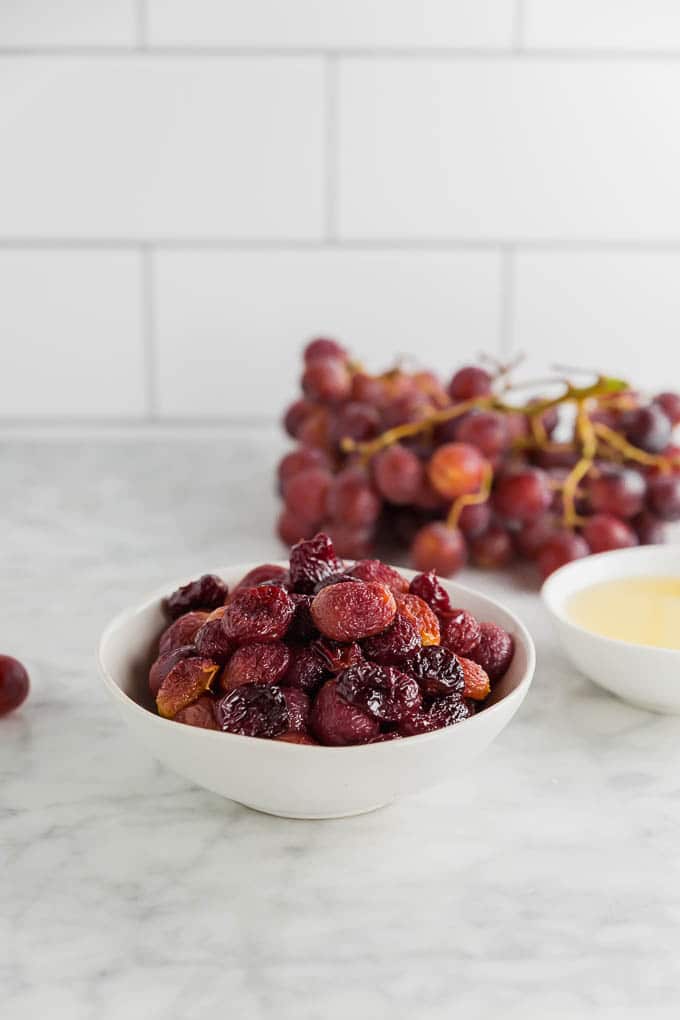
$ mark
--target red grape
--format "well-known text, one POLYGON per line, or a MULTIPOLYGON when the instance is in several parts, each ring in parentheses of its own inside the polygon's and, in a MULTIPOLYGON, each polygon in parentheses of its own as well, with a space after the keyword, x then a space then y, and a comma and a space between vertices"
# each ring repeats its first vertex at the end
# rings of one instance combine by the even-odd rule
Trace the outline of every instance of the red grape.
POLYGON ((541 576, 545 579, 558 568, 574 560, 587 556, 590 552, 587 543, 581 536, 565 530, 556 533, 545 542, 538 554, 538 563, 541 576))
POLYGON ((640 544, 663 544, 666 540, 666 534, 667 528, 665 523, 653 514, 648 511, 644 511, 633 520, 640 544))
POLYGON ((673 392, 663 392, 654 397, 654 403, 660 406, 670 421, 673 426, 680 423, 680 394, 673 392))
POLYGON ((319 357, 335 357, 343 360, 347 360, 347 352, 343 346, 333 339, 325 338, 316 338, 309 342, 305 348, 304 353, 304 359, 307 363, 319 357))
POLYGON ((432 404, 422 392, 417 391, 406 393, 390 401, 386 406, 383 413, 385 429, 389 429, 412 422, 423 421, 429 417, 433 409, 432 404))
POLYGON ((327 503, 329 516, 334 520, 341 521, 351 527, 363 527, 373 524, 380 514, 381 500, 374 490, 366 473, 358 468, 346 467, 334 477, 328 493, 327 503))
POLYGON ((317 530, 315 525, 306 520, 302 520, 288 508, 284 508, 279 515, 277 522, 277 532, 282 541, 287 545, 293 545, 301 539, 311 539, 317 530))
POLYGON ((680 475, 659 475, 650 480, 648 500, 651 509, 655 515, 665 521, 680 521, 680 475))
POLYGON ((626 436, 632 444, 649 453, 660 453, 670 442, 672 430, 671 422, 661 406, 653 403, 646 407, 642 407, 631 413, 626 422, 626 436))
POLYGON ((514 549, 510 535, 507 530, 498 525, 492 525, 489 529, 473 539, 470 544, 471 557, 476 566, 487 568, 496 568, 504 566, 511 562, 514 556, 514 549))
POLYGON ((428 476, 435 490, 446 499, 454 499, 461 495, 478 492, 490 465, 476 447, 462 443, 449 443, 439 447, 433 454, 428 465, 428 476))
POLYGON ((462 509, 458 521, 458 527, 467 539, 473 538, 478 535, 487 530, 491 522, 492 513, 490 503, 488 500, 482 503, 467 504, 462 509))
POLYGON ((378 453, 373 461, 373 476, 377 489, 389 502, 400 505, 406 505, 415 502, 422 487, 424 476, 424 468, 416 454, 402 445, 397 443, 378 453))
POLYGON ((501 517, 507 521, 525 523, 532 521, 543 515, 552 503, 552 493, 547 474, 539 468, 526 468, 503 474, 498 480, 494 489, 493 500, 494 508, 501 517))
POLYGON ((337 356, 325 356, 319 355, 308 362, 302 378, 302 384, 305 395, 310 398, 330 403, 338 403, 348 398, 351 390, 351 376, 345 360, 337 356))
POLYGON ((281 488, 285 489, 286 485, 294 475, 311 468, 329 468, 329 461, 327 455, 321 450, 314 447, 300 446, 284 456, 281 460, 278 467, 278 478, 281 488))
POLYGON ((7 655, 0 655, 0 716, 8 714, 22 704, 28 696, 30 683, 28 673, 22 664, 16 659, 7 655))
POLYGON ((290 405, 286 411, 283 419, 284 427, 289 436, 296 438, 303 423, 307 418, 315 409, 315 405, 305 399, 299 399, 290 405))
POLYGON ((321 530, 329 535, 339 556, 350 559, 360 559, 367 558, 372 550, 373 530, 370 526, 362 527, 353 526, 341 521, 329 521, 322 525, 321 530))
POLYGON ((583 535, 592 553, 596 553, 630 547, 638 544, 637 535, 630 525, 613 515, 599 513, 589 518, 583 528, 583 535))
POLYGON ((444 576, 449 576, 457 572, 465 563, 467 554, 465 542, 460 530, 450 528, 442 522, 433 522, 422 527, 417 533, 411 547, 411 559, 416 570, 426 572, 432 569, 444 576))
POLYGON ((452 378, 448 388, 449 394, 454 401, 463 401, 474 397, 490 395, 492 388, 492 379, 488 372, 481 368, 474 366, 466 366, 457 371, 452 378))
POLYGON ((472 444, 486 457, 493 463, 497 462, 503 452, 509 445, 509 433, 504 416, 498 412, 490 411, 481 411, 467 416, 461 423, 457 433, 458 442, 472 444))
POLYGON ((307 469, 294 475, 285 485, 283 492, 286 504, 286 508, 300 520, 317 526, 326 518, 329 492, 333 478, 328 470, 318 467, 307 469))
POLYGON ((642 510, 647 486, 644 477, 635 469, 606 464, 599 467, 596 475, 588 480, 587 493, 593 510, 625 518, 634 516, 642 510))
POLYGON ((330 416, 328 409, 317 405, 299 425, 297 438, 299 442, 310 447, 324 449, 329 447, 330 416))
POLYGON ((387 387, 384 380, 379 377, 374 377, 361 372, 356 372, 352 378, 352 389, 351 394, 352 400, 372 405, 379 409, 385 406, 388 401, 388 396, 387 387))
POLYGON ((554 518, 549 515, 544 515, 522 526, 513 536, 515 547, 519 555, 531 560, 535 559, 543 545, 558 531, 558 526, 554 518))
POLYGON ((380 415, 376 408, 366 403, 354 401, 346 404, 338 410, 331 423, 331 436, 336 445, 340 446, 342 439, 348 438, 358 441, 365 441, 377 435, 380 430, 380 415))

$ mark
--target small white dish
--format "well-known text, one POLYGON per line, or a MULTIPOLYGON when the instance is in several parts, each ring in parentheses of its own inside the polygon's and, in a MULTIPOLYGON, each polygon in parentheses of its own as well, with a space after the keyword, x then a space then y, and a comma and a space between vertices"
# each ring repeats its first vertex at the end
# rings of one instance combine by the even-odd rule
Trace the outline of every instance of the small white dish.
POLYGON ((543 600, 551 615, 564 652, 577 669, 603 688, 638 707, 662 713, 680 714, 680 650, 667 649, 609 638, 587 630, 570 619, 567 609, 570 598, 578 592, 592 585, 608 581, 644 576, 680 576, 680 546, 654 545, 637 547, 603 553, 579 559, 560 568, 547 579, 542 588, 543 600))
MULTIPOLYGON (((511 632, 515 641, 515 654, 509 671, 495 689, 489 705, 480 713, 449 728, 423 735, 368 745, 338 748, 300 745, 205 730, 163 719, 155 714, 148 691, 147 676, 158 638, 167 622, 162 610, 162 599, 182 582, 169 583, 141 604, 118 615, 104 631, 99 646, 99 664, 105 687, 128 725, 153 754, 175 772, 216 793, 265 813, 294 818, 335 818, 368 812, 401 797, 447 781, 473 762, 510 721, 528 692, 535 666, 535 649, 527 630, 513 614, 493 600, 451 582, 443 582, 455 604, 468 609, 481 619, 495 622, 511 632)), ((256 563, 213 570, 233 587, 256 563)), ((402 570, 405 577, 412 577, 413 571, 402 570)))

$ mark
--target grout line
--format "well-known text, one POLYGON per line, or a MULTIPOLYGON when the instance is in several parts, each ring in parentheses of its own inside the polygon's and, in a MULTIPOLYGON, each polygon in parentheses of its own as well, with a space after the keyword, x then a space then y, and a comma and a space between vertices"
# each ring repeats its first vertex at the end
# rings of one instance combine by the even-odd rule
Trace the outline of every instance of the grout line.
POLYGON ((514 339, 515 285, 515 250, 513 245, 505 245, 501 253, 501 282, 499 332, 499 352, 502 360, 507 360, 513 351, 514 339))
POLYGON ((141 261, 141 306, 146 415, 148 421, 153 422, 157 420, 158 414, 158 366, 155 321, 155 298, 153 282, 153 252, 148 244, 143 244, 140 249, 141 261))
MULTIPOLYGON (((605 47, 588 49, 552 47, 523 47, 519 38, 523 31, 522 19, 518 18, 513 29, 513 46, 507 48, 461 47, 335 47, 331 48, 303 46, 291 47, 179 45, 175 46, 143 46, 144 56, 156 58, 268 58, 321 58, 333 56, 340 59, 401 60, 482 60, 513 61, 534 60, 560 60, 577 62, 610 61, 680 61, 680 48, 660 49, 618 49, 605 47)), ((55 57, 71 58, 86 57, 111 57, 122 58, 139 57, 140 44, 126 45, 103 45, 24 47, 20 48, 0 47, 0 58, 55 57)), ((147 34, 140 15, 138 21, 138 33, 147 34)))
POLYGON ((142 51, 147 51, 149 47, 149 19, 148 0, 136 0, 136 22, 137 50, 142 51))
POLYGON ((660 239, 636 239, 604 240, 593 238, 559 239, 511 238, 506 237, 481 239, 467 238, 358 238, 305 240, 264 238, 256 240, 239 238, 234 239, 189 237, 180 239, 154 238, 75 238, 0 238, 0 251, 50 251, 75 250, 108 252, 117 250, 138 251, 148 248, 158 252, 224 251, 267 252, 323 251, 333 249, 351 251, 398 251, 402 252, 471 251, 496 251, 510 246, 513 250, 556 252, 661 252, 677 253, 680 249, 680 238, 660 239))
POLYGON ((525 22, 526 11, 524 0, 515 0, 513 17, 512 32, 513 39, 512 48, 515 54, 524 54, 525 22))
POLYGON ((325 60, 325 128, 324 149, 325 171, 325 241, 334 247, 338 242, 338 196, 339 114, 338 104, 339 98, 339 68, 337 56, 330 53, 325 60))

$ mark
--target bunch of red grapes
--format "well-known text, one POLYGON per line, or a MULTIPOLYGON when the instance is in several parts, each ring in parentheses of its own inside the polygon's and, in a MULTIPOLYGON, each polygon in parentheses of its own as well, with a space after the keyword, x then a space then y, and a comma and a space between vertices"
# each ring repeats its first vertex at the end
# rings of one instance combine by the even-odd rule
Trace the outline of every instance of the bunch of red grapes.
POLYGON ((432 372, 394 369, 376 377, 366 373, 334 339, 315 339, 304 349, 303 396, 286 410, 283 426, 297 444, 279 463, 278 478, 284 505, 278 520, 278 535, 289 546, 322 530, 330 534, 341 557, 369 557, 377 548, 397 560, 406 546, 413 567, 450 577, 468 561, 482 568, 504 567, 516 558, 536 561, 542 578, 571 560, 593 553, 665 540, 667 522, 680 520, 680 448, 672 444, 673 429, 680 421, 680 394, 664 392, 647 401, 619 380, 600 375, 584 387, 562 379, 558 395, 519 402, 507 368, 462 367, 445 386, 432 372), (563 409, 571 407, 570 425, 563 409))

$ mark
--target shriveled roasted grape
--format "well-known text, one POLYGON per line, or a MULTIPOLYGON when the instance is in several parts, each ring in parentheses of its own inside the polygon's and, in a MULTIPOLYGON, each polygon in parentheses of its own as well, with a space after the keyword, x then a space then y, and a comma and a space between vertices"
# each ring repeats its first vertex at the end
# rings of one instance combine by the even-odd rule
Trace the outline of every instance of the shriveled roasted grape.
POLYGON ((191 611, 209 611, 223 604, 228 594, 228 587, 222 579, 213 574, 207 574, 181 587, 171 594, 165 602, 166 611, 171 618, 175 619, 191 611))
POLYGON ((478 663, 472 660, 462 656, 458 656, 463 676, 463 693, 465 697, 478 701, 484 700, 490 692, 490 679, 485 669, 478 663))
POLYGON ((365 661, 346 670, 339 675, 336 682, 336 692, 342 700, 361 709, 374 718, 383 722, 399 722, 419 709, 422 699, 418 684, 414 678, 396 669, 365 661))
POLYGON ((281 692, 284 696, 289 715, 289 727, 290 731, 298 733, 308 733, 309 721, 311 709, 311 700, 301 689, 281 687, 281 692))
POLYGON ((438 579, 433 569, 425 573, 421 573, 414 576, 409 585, 409 592, 417 596, 427 603, 434 612, 438 614, 451 612, 450 596, 438 579))
POLYGON ((350 575, 363 581, 376 581, 385 585, 391 590, 394 595, 407 592, 409 588, 409 583, 397 570, 377 559, 364 559, 358 561, 349 571, 350 575))
POLYGON ((285 635, 292 620, 295 609, 293 601, 287 591, 281 587, 267 584, 247 589, 242 589, 234 593, 226 609, 222 622, 227 637, 238 644, 255 641, 271 641, 279 639, 285 635))
POLYGON ((548 475, 539 468, 525 468, 505 473, 496 482, 493 495, 493 506, 497 513, 506 521, 525 524, 542 516, 551 505, 552 495, 548 475))
POLYGON ((338 641, 351 642, 380 632, 388 627, 396 615, 396 604, 393 594, 385 585, 375 582, 364 582, 358 581, 354 583, 345 583, 329 586, 321 590, 314 598, 311 609, 313 620, 323 635, 338 641))
POLYGON ((244 576, 234 588, 234 592, 245 588, 254 587, 265 582, 273 583, 281 586, 286 587, 289 581, 288 569, 276 564, 265 563, 253 568, 249 571, 244 576))
POLYGON ((219 663, 224 663, 233 650, 233 644, 226 635, 221 621, 227 607, 222 606, 212 612, 196 633, 194 641, 198 654, 219 663))
POLYGON ((486 569, 503 567, 510 563, 514 557, 514 549, 511 537, 507 529, 497 525, 491 525, 488 530, 472 539, 470 543, 470 550, 472 561, 478 566, 486 569))
POLYGON ((379 721, 360 708, 345 701, 337 692, 337 681, 333 679, 327 681, 320 690, 312 707, 310 719, 310 728, 312 732, 321 743, 330 746, 340 746, 367 743, 378 735, 380 728, 379 721))
POLYGON ((162 683, 165 678, 170 671, 180 660, 198 655, 197 649, 192 645, 179 646, 159 655, 150 668, 148 681, 151 694, 155 698, 162 683))
POLYGON ((476 447, 466 443, 454 442, 438 447, 433 453, 428 466, 428 476, 435 490, 444 498, 452 500, 459 496, 478 492, 484 478, 490 467, 488 460, 483 456, 476 447))
POLYGON ((0 655, 0 717, 8 714, 20 706, 28 696, 30 685, 29 677, 25 668, 16 658, 6 655, 0 655))
POLYGON ((421 648, 411 660, 409 666, 409 672, 418 682, 423 693, 432 696, 437 696, 441 694, 462 693, 464 686, 463 670, 455 654, 445 647, 433 645, 421 648))
POLYGON ((315 646, 295 646, 290 649, 290 657, 288 669, 282 680, 282 684, 287 687, 294 687, 312 695, 331 674, 326 661, 315 646))
POLYGON ((556 532, 544 542, 537 555, 537 563, 543 580, 560 567, 574 560, 588 555, 590 551, 584 538, 566 530, 556 532))
POLYGON ((426 646, 439 644, 440 632, 438 619, 431 607, 420 596, 410 593, 396 595, 397 613, 411 622, 416 628, 420 636, 421 643, 426 646))
POLYGON ((380 494, 391 503, 399 505, 408 505, 416 501, 423 485, 424 477, 424 466, 415 453, 401 444, 397 443, 380 452, 373 460, 372 466, 375 483, 380 494))
POLYGON ((450 576, 456 573, 465 563, 467 556, 467 549, 461 532, 457 529, 451 528, 442 522, 433 522, 422 527, 415 536, 410 553, 414 568, 425 572, 433 569, 442 576, 450 576))
POLYGON ((488 622, 481 622, 480 627, 480 639, 474 648, 470 650, 468 657, 482 666, 492 681, 500 678, 508 669, 514 653, 514 640, 508 632, 498 625, 488 622))
POLYGON ((334 477, 328 491, 328 515, 333 519, 353 527, 363 527, 373 524, 379 515, 381 502, 366 473, 360 469, 350 467, 342 470, 334 477))
POLYGON ((332 673, 338 673, 356 664, 363 659, 362 650, 357 642, 344 642, 336 641, 326 637, 321 637, 315 641, 313 647, 323 661, 327 670, 332 673))
POLYGON ((173 718, 178 712, 194 702, 209 689, 219 670, 219 666, 210 660, 200 657, 182 658, 173 666, 164 678, 157 693, 156 702, 159 714, 166 718, 173 718))
POLYGON ((219 729, 216 716, 216 699, 208 694, 204 694, 191 704, 177 712, 173 717, 174 721, 199 728, 215 730, 219 729))
POLYGON ((336 556, 332 542, 327 534, 320 533, 308 540, 302 541, 293 546, 290 553, 290 578, 295 591, 306 594, 311 594, 318 582, 331 575, 343 572, 344 564, 336 556))
POLYGON ((630 547, 638 544, 637 535, 631 526, 626 522, 610 514, 596 514, 588 518, 583 528, 583 535, 592 553, 596 553, 630 547))
POLYGON ((455 402, 467 400, 474 397, 490 395, 492 388, 492 379, 488 372, 481 368, 474 366, 465 366, 457 371, 451 379, 448 390, 451 397, 455 402))
POLYGON ((397 614, 393 623, 383 632, 363 640, 362 645, 363 651, 366 658, 383 666, 392 666, 404 669, 406 664, 413 655, 421 646, 420 634, 414 623, 401 614, 397 614))
POLYGON ((318 582, 317 583, 314 588, 313 595, 315 595, 325 587, 334 584, 355 582, 356 578, 347 572, 341 572, 343 573, 334 574, 327 577, 318 582))
POLYGON ((217 716, 221 729, 225 732, 254 737, 267 738, 275 737, 290 729, 290 716, 285 697, 281 690, 274 685, 252 683, 240 686, 223 697, 217 704, 217 716))
POLYGON ((642 510, 646 493, 647 483, 640 472, 631 468, 605 464, 598 467, 597 474, 589 479, 587 485, 588 496, 594 512, 609 513, 619 517, 628 518, 634 516, 642 510))
POLYGON ((467 656, 478 643, 481 637, 480 625, 476 618, 466 610, 454 608, 440 618, 440 624, 441 644, 457 655, 467 656))
POLYGON ((207 619, 209 614, 203 611, 192 611, 175 620, 162 634, 159 643, 159 654, 164 654, 179 646, 193 645, 196 633, 207 619))
POLYGON ((253 683, 269 684, 279 682, 288 669, 291 655, 289 648, 281 641, 257 642, 239 647, 230 658, 221 676, 220 685, 223 691, 227 692, 244 684, 253 683))
POLYGON ((429 707, 404 719, 399 725, 399 731, 402 736, 415 736, 435 731, 453 725, 470 717, 474 713, 465 699, 458 694, 444 695, 434 700, 429 707))

